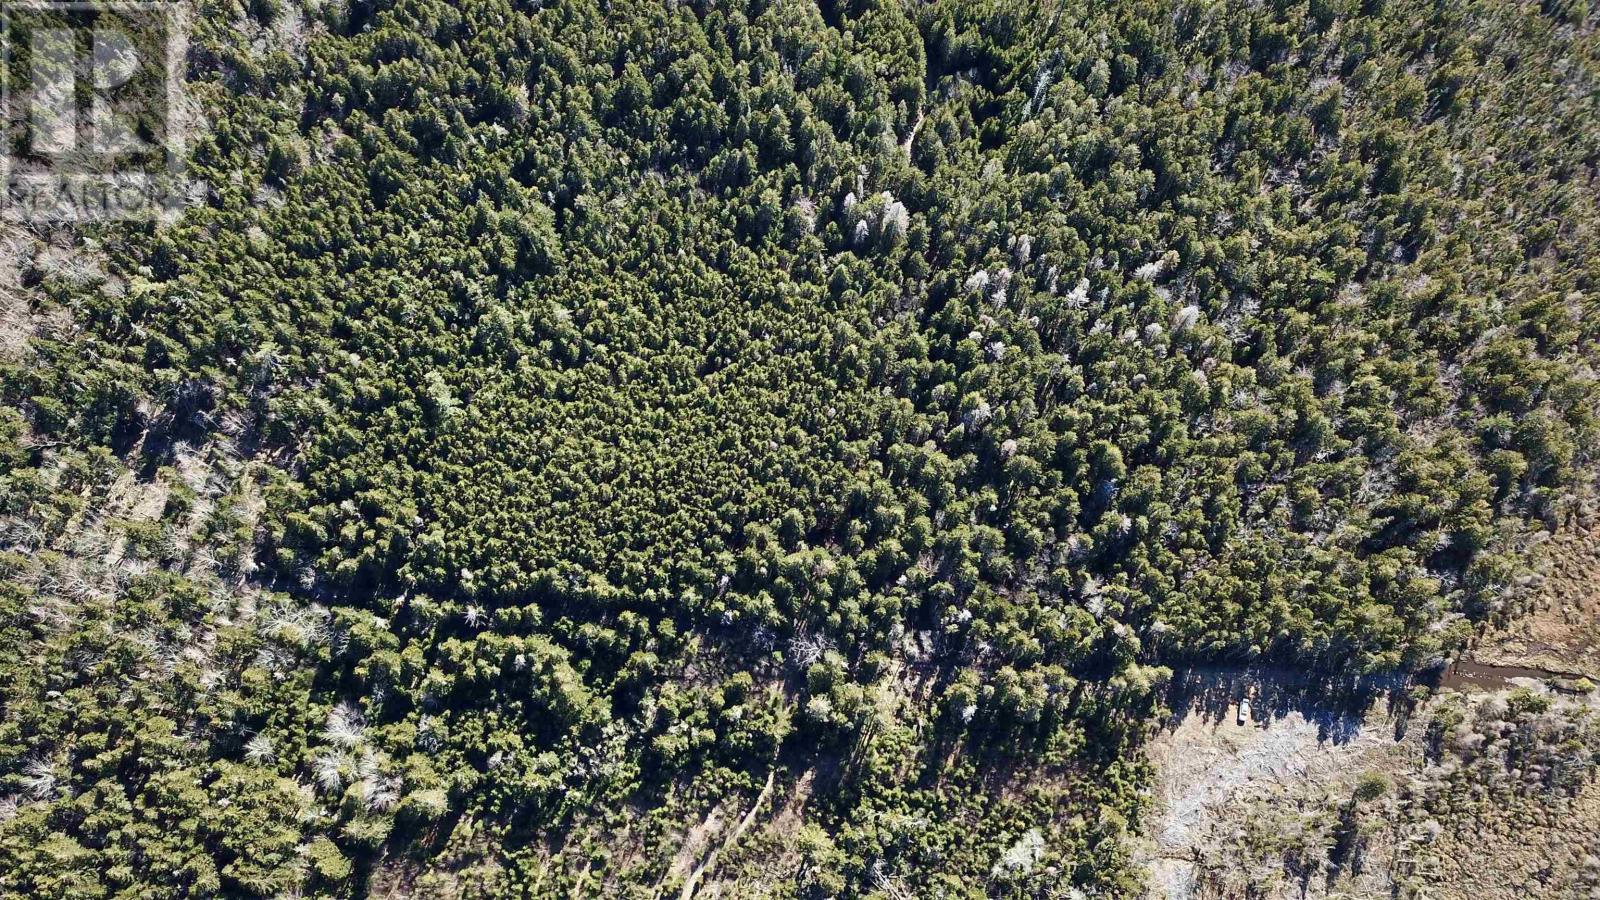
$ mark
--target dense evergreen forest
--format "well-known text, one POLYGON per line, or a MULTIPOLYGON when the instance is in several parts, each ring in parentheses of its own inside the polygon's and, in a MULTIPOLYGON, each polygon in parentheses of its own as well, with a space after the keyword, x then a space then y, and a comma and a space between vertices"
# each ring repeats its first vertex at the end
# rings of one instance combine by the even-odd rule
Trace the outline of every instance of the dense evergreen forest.
POLYGON ((177 220, 29 231, 18 246, 29 333, 0 369, 0 895, 26 897, 688 897, 715 878, 724 897, 1100 898, 1140 894, 1127 836, 1141 826, 1149 774, 1140 751, 1174 664, 1255 659, 1343 674, 1438 667, 1486 622, 1512 615, 1523 544, 1590 496, 1600 429, 1600 56, 1584 0, 1065 0, 1061 3, 964 0, 198 0, 185 75, 204 122, 187 165, 203 196, 177 220), (719 851, 692 843, 707 818, 788 823, 719 851))

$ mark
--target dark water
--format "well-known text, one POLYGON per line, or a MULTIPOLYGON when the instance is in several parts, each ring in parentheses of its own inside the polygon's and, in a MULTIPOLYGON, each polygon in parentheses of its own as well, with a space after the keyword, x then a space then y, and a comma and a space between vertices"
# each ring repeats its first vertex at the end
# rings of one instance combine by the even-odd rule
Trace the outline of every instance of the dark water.
POLYGON ((1439 681, 1439 688, 1462 690, 1493 690, 1517 686, 1514 679, 1531 679, 1544 683, 1557 690, 1572 690, 1567 686, 1578 679, 1577 675, 1533 667, 1487 664, 1463 657, 1446 669, 1439 681))
POLYGON ((1497 665, 1461 658, 1447 667, 1418 673, 1384 672, 1359 675, 1338 675, 1271 666, 1202 665, 1177 668, 1167 690, 1166 704, 1171 714, 1164 724, 1173 729, 1189 714, 1198 712, 1206 721, 1233 722, 1241 698, 1250 699, 1249 720, 1262 728, 1294 711, 1319 725, 1321 739, 1341 743, 1357 734, 1372 703, 1385 699, 1398 736, 1403 734, 1414 706, 1410 690, 1418 684, 1437 689, 1484 692, 1515 688, 1521 679, 1532 679, 1558 691, 1573 693, 1577 675, 1530 667, 1497 665))

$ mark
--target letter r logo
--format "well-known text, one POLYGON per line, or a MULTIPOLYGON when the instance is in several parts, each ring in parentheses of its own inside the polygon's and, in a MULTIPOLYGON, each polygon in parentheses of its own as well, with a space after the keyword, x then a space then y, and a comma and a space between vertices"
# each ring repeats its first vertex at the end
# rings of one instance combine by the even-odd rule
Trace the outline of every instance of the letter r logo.
POLYGON ((182 74, 188 13, 182 0, 0 0, 0 221, 77 222, 171 216, 198 196, 198 186, 184 177, 188 125, 199 123, 185 101, 182 74))
MULTIPOLYGON (((31 101, 32 151, 46 155, 62 155, 79 150, 78 74, 80 70, 79 38, 84 31, 66 28, 41 28, 31 32, 31 101)), ((132 80, 140 63, 133 41, 121 30, 99 27, 89 31, 92 53, 89 58, 92 85, 88 107, 87 146, 80 148, 99 155, 115 155, 141 151, 149 148, 117 114, 110 100, 116 90, 132 80)))

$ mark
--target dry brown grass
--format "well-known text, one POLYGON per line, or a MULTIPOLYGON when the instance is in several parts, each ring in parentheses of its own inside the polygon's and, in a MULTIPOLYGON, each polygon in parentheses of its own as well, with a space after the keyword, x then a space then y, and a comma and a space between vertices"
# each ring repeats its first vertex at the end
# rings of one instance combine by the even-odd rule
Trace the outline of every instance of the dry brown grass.
MULTIPOLYGON (((1334 900, 1563 900, 1600 897, 1600 783, 1591 782, 1572 798, 1537 791, 1488 801, 1472 810, 1433 814, 1417 804, 1444 777, 1451 760, 1430 758, 1426 724, 1435 704, 1413 712, 1413 726, 1400 738, 1381 699, 1341 742, 1327 740, 1313 720, 1330 713, 1308 705, 1268 724, 1237 725, 1231 715, 1219 719, 1194 711, 1156 738, 1149 750, 1157 771, 1153 815, 1141 854, 1148 869, 1147 896, 1151 900, 1334 900), (1381 799, 1354 802, 1355 787, 1367 772, 1384 774, 1393 786, 1381 799)), ((1587 701, 1550 694, 1568 709, 1587 701)), ((1472 703, 1489 702, 1490 694, 1473 694, 1472 703)))
POLYGON ((1584 526, 1572 526, 1559 531, 1536 551, 1542 577, 1529 587, 1531 608, 1525 616, 1484 636, 1472 656, 1485 663, 1531 667, 1600 680, 1600 522, 1584 526))

